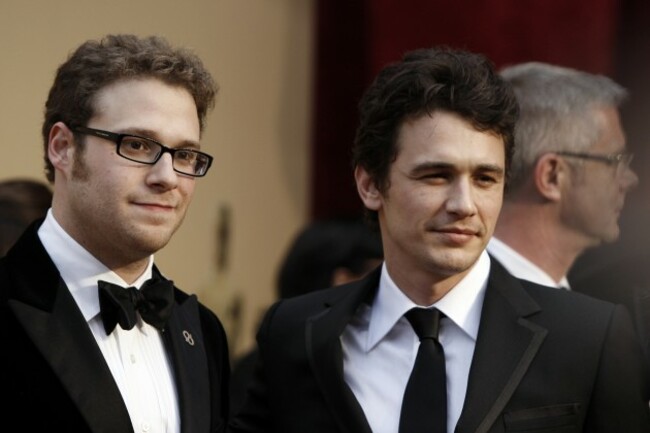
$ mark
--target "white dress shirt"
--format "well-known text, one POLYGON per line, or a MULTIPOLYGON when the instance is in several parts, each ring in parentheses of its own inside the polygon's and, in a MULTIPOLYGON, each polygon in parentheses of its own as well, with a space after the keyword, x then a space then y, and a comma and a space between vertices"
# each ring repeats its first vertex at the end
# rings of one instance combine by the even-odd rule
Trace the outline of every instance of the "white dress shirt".
MULTIPOLYGON (((159 331, 139 318, 138 323, 131 331, 125 331, 118 325, 110 335, 106 335, 101 318, 99 305, 97 281, 100 279, 125 287, 129 286, 126 282, 100 262, 65 232, 63 228, 57 223, 50 209, 38 233, 41 241, 57 268, 85 318, 92 333, 108 365, 122 396, 129 413, 135 433, 180 433, 180 420, 177 394, 171 366, 159 331)), ((146 270, 131 286, 139 287, 152 276, 153 255, 146 270)), ((97 393, 103 390, 92 390, 97 393)))
POLYGON ((510 274, 518 278, 527 280, 539 284, 556 288, 562 288, 570 290, 569 283, 565 275, 559 282, 554 281, 553 278, 535 264, 523 256, 504 242, 493 236, 487 245, 487 251, 497 260, 503 265, 510 274))
MULTIPOLYGON (((403 394, 417 355, 419 340, 412 327, 403 315, 416 305, 395 285, 384 264, 381 274, 378 292, 371 305, 363 304, 341 335, 344 360, 344 377, 362 407, 373 433, 394 433, 398 431, 403 394)), ((466 276, 445 296, 434 304, 446 317, 442 319, 439 339, 445 353, 448 403, 447 432, 453 432, 460 416, 466 394, 468 377, 477 337, 483 301, 490 268, 490 257, 484 251, 477 262, 466 276)))

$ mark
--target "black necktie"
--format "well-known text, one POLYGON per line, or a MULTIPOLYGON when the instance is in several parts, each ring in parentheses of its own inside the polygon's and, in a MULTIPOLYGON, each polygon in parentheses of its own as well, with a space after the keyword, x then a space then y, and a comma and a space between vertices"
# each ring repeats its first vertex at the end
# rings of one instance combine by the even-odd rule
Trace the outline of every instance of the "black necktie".
POLYGON ((399 427, 399 433, 446 433, 447 413, 446 373, 444 351, 438 340, 438 335, 441 313, 436 309, 413 308, 405 314, 420 340, 420 344, 414 366, 406 387, 402 405, 399 427))
POLYGON ((164 327, 170 315, 174 304, 173 295, 173 282, 165 279, 152 279, 145 282, 139 290, 134 287, 125 288, 102 280, 98 281, 100 307, 103 325, 108 336, 113 330, 118 322, 124 330, 131 330, 137 322, 136 310, 144 321, 159 329, 164 327))

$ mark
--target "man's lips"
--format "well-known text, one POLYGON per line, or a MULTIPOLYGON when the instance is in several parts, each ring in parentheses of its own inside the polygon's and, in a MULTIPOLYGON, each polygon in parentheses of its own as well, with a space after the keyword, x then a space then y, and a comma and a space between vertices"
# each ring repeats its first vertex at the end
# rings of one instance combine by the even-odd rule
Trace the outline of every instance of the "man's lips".
POLYGON ((446 227, 442 228, 438 228, 431 231, 443 237, 448 242, 454 244, 464 244, 468 242, 477 237, 480 232, 477 230, 468 228, 452 227, 446 227))
POLYGON ((475 236, 478 232, 479 231, 473 229, 467 228, 460 228, 453 227, 449 228, 443 228, 435 229, 436 232, 455 234, 468 235, 475 236))
POLYGON ((176 207, 174 205, 166 203, 144 202, 139 202, 134 204, 136 204, 136 205, 147 208, 152 209, 168 210, 172 210, 176 207))

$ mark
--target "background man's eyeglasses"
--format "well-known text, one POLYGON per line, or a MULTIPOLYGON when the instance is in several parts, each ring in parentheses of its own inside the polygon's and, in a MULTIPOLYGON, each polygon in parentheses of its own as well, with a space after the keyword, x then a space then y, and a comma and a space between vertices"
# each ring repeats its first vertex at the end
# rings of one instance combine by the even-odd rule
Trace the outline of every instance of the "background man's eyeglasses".
POLYGON ((596 154, 580 152, 562 151, 556 151, 552 152, 562 156, 584 159, 600 162, 616 168, 616 175, 619 176, 623 174, 629 167, 634 156, 632 153, 620 153, 605 155, 596 154))
POLYGON ((164 153, 169 153, 172 157, 173 169, 179 173, 195 177, 201 177, 206 174, 212 163, 213 157, 205 153, 196 150, 179 148, 179 149, 170 148, 152 139, 129 134, 120 134, 102 130, 80 126, 72 128, 74 132, 103 138, 113 142, 117 145, 117 154, 122 157, 129 160, 145 164, 153 165, 161 158, 164 153))

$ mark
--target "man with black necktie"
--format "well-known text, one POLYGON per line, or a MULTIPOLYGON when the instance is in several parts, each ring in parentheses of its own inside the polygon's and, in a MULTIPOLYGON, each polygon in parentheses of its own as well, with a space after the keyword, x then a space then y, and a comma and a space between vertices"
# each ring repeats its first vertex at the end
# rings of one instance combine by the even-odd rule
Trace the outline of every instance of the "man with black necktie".
POLYGON ((179 290, 154 264, 154 254, 166 245, 182 222, 193 195, 195 184, 208 170, 213 158, 201 150, 200 140, 208 111, 214 103, 216 85, 198 57, 187 49, 175 48, 161 37, 141 37, 115 34, 81 44, 59 68, 45 106, 43 133, 46 176, 53 185, 53 203, 45 218, 33 223, 0 263, 0 326, 4 350, 0 381, 3 397, 3 424, 21 431, 207 433, 224 431, 227 422, 229 362, 225 332, 218 318, 193 297, 179 290))
POLYGON ((384 263, 361 281, 277 302, 267 312, 257 333, 259 359, 246 402, 230 423, 232 433, 332 433, 470 433, 533 432, 647 433, 650 429, 647 383, 640 348, 626 309, 575 293, 554 290, 513 277, 484 251, 499 216, 513 148, 518 105, 511 89, 482 55, 444 48, 416 50, 381 71, 360 102, 360 122, 352 152, 356 186, 370 220, 378 223, 384 250, 384 263))

